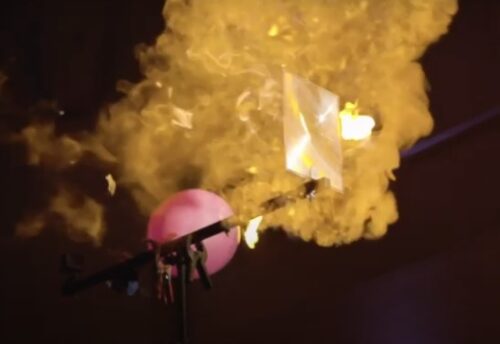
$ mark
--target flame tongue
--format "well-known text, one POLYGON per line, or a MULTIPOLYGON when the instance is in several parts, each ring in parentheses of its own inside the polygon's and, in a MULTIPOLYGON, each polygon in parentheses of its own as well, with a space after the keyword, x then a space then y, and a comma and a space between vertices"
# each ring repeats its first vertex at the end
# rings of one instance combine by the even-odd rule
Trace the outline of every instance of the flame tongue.
POLYGON ((249 248, 254 249, 259 239, 258 230, 259 227, 263 219, 263 216, 259 216, 250 220, 244 233, 244 238, 246 243, 249 248))
POLYGON ((375 125, 375 121, 372 117, 365 115, 359 115, 358 112, 359 112, 357 102, 355 103, 347 102, 344 108, 339 115, 341 126, 341 135, 344 140, 348 140, 357 141, 366 139, 370 137, 373 129, 375 125))

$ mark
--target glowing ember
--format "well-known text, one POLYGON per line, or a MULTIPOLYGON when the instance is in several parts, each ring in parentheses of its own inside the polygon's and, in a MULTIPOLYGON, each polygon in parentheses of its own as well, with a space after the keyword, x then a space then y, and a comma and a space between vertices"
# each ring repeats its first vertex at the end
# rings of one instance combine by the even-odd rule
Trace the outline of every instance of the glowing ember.
POLYGON ((244 238, 247 245, 250 249, 254 249, 259 239, 258 229, 263 219, 263 216, 259 216, 250 220, 244 233, 244 238))
POLYGON ((369 138, 375 125, 375 121, 372 117, 365 115, 359 115, 358 112, 359 112, 357 103, 353 103, 347 102, 343 110, 339 114, 340 121, 341 125, 341 135, 344 140, 355 140, 353 141, 363 140, 369 138))

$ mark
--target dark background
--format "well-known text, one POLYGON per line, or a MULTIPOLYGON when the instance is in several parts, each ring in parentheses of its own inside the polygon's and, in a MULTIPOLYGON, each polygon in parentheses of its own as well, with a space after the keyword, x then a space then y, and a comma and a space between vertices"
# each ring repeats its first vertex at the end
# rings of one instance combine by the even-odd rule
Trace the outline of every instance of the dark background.
MULTIPOLYGON (((253 252, 241 246, 231 265, 214 277, 215 289, 207 294, 197 283, 190 286, 190 314, 192 343, 500 343, 500 153, 500 119, 494 119, 445 144, 405 161, 397 173, 398 180, 393 187, 399 200, 400 220, 382 240, 358 242, 349 246, 329 249, 290 239, 280 232, 267 233, 253 252)), ((45 169, 24 166, 25 152, 22 147, 1 141, 0 219, 0 343, 44 342, 51 343, 165 343, 175 336, 174 312, 147 298, 127 298, 100 287, 70 299, 60 297, 59 255, 65 251, 78 251, 87 254, 86 268, 93 270, 117 260, 117 252, 138 250, 146 220, 135 215, 128 195, 118 194, 109 207, 108 215, 111 225, 103 249, 72 243, 57 229, 49 229, 37 238, 26 240, 13 238, 14 225, 22 216, 43 206, 57 176, 45 169)), ((0 66, 10 77, 0 105, 2 136, 15 131, 34 118, 45 120, 57 118, 57 111, 64 109, 65 115, 56 120, 60 132, 92 128, 98 109, 117 98, 115 84, 118 79, 140 80, 140 72, 133 54, 134 46, 142 42, 150 44, 163 28, 161 0, 101 1, 23 1, 2 1, 0 8, 0 66), (49 105, 41 103, 43 99, 53 101, 49 105)), ((433 46, 422 59, 431 86, 430 97, 438 133, 500 104, 500 1, 464 0, 447 36, 433 46)), ((71 175, 80 184, 98 190, 105 189, 99 173, 85 165, 71 175)))

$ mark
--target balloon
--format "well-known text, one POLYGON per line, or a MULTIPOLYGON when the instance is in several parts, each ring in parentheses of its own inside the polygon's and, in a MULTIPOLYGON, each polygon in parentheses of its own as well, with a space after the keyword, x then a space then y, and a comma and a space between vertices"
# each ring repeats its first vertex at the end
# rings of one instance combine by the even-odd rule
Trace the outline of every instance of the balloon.
MULTIPOLYGON (((165 243, 174 239, 188 234, 214 223, 225 219, 233 215, 232 209, 226 201, 216 194, 200 189, 190 189, 178 193, 160 205, 151 215, 148 226, 148 239, 160 244, 165 243)), ((208 255, 206 263, 207 272, 211 274, 215 273, 227 265, 234 255, 238 245, 238 228, 233 228, 227 233, 221 233, 203 241, 205 245, 208 255)))

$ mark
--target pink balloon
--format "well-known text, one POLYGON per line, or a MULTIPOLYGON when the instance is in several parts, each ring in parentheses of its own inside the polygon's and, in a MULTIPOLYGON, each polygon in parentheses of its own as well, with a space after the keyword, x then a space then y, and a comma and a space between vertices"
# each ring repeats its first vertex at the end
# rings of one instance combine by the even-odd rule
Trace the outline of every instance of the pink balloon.
MULTIPOLYGON (((199 189, 191 189, 177 193, 158 207, 151 215, 148 226, 148 239, 160 243, 165 243, 174 239, 188 234, 204 227, 227 218, 233 215, 232 210, 227 202, 219 196, 213 193, 199 189)), ((238 228, 232 228, 228 234, 222 233, 204 240, 208 255, 206 263, 206 267, 209 274, 215 273, 227 265, 234 255, 238 245, 238 228)))

